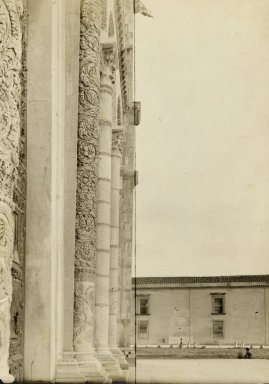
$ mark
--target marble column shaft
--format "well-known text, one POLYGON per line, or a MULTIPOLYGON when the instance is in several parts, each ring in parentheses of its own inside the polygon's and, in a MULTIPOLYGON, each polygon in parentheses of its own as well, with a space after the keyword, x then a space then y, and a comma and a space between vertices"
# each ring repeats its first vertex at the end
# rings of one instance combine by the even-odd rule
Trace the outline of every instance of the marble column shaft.
POLYGON ((122 369, 128 369, 128 364, 122 352, 118 347, 118 329, 119 307, 119 258, 120 254, 119 235, 120 206, 121 172, 122 151, 123 129, 115 129, 112 133, 112 150, 111 173, 111 221, 110 244, 110 249, 111 253, 110 260, 110 296, 109 319, 109 343, 110 349, 114 356, 118 361, 122 369))
MULTIPOLYGON (((109 277, 110 255, 110 210, 111 198, 110 194, 111 186, 111 163, 112 107, 112 62, 110 65, 109 60, 103 64, 101 75, 100 102, 99 137, 98 158, 99 156, 98 175, 98 191, 97 214, 97 253, 96 276, 96 295, 95 299, 96 313, 96 344, 98 352, 108 352, 108 327, 109 305, 109 277)), ((110 54, 114 57, 114 53, 112 50, 107 52, 108 57, 110 54)))
POLYGON ((96 345, 97 355, 104 366, 112 378, 121 377, 120 368, 117 362, 113 357, 109 348, 109 293, 110 271, 110 223, 111 201, 111 156, 112 134, 112 98, 114 79, 114 66, 115 54, 114 49, 111 45, 103 47, 102 56, 100 99, 99 139, 99 151, 98 155, 99 159, 98 170, 98 192, 97 215, 97 253, 96 276, 96 345))
POLYGON ((112 350, 118 347, 117 335, 118 321, 119 281, 119 209, 121 180, 120 180, 121 154, 122 150, 121 146, 122 136, 123 136, 122 131, 115 130, 113 131, 112 146, 111 178, 111 222, 110 245, 110 250, 111 254, 110 259, 110 300, 109 323, 109 345, 112 350))

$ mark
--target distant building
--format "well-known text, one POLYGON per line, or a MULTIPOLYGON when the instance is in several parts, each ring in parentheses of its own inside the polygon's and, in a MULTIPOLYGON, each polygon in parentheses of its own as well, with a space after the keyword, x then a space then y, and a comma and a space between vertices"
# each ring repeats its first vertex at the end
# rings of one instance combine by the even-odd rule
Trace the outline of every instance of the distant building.
POLYGON ((255 344, 264 345, 269 344, 269 275, 253 275, 251 276, 227 276, 205 277, 140 277, 133 279, 133 289, 136 297, 135 330, 135 337, 137 345, 159 344, 163 343, 176 344, 184 343, 215 344, 255 344))

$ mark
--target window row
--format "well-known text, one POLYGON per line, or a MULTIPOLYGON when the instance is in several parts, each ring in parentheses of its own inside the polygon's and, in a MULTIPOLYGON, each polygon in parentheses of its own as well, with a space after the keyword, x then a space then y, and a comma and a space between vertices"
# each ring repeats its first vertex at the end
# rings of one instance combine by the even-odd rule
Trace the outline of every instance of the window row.
MULTIPOLYGON (((211 294, 212 300, 212 314, 214 315, 218 315, 225 314, 225 294, 223 293, 213 293, 211 294)), ((139 315, 148 315, 150 314, 149 309, 149 295, 144 295, 142 296, 138 296, 136 299, 136 314, 139 315)))
MULTIPOLYGON (((216 339, 223 339, 224 337, 224 321, 220 320, 214 320, 213 323, 213 338, 216 339)), ((141 339, 148 339, 149 335, 149 321, 147 320, 142 320, 138 322, 138 338, 141 339)))

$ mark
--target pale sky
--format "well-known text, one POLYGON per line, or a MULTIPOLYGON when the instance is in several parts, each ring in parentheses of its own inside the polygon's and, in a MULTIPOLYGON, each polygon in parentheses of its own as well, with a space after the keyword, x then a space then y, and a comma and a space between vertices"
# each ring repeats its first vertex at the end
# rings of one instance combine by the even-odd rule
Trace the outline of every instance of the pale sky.
POLYGON ((136 233, 136 276, 218 275, 229 274, 260 274, 269 273, 269 0, 143 0, 144 4, 152 11, 154 18, 136 15, 136 99, 142 103, 141 122, 137 130, 137 168, 139 172, 139 184, 136 188, 137 216, 136 233))

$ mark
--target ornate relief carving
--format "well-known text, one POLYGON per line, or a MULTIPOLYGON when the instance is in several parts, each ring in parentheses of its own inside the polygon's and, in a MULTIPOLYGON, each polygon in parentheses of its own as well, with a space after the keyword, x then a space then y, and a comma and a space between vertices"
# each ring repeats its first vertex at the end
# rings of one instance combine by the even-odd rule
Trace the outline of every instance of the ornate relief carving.
POLYGON ((94 288, 93 283, 89 283, 84 281, 75 281, 75 295, 74 318, 74 346, 76 350, 82 351, 89 352, 89 345, 92 341, 92 332, 94 325, 94 312, 93 307, 91 303, 94 302, 94 288))
POLYGON ((121 130, 119 131, 117 130, 112 132, 112 150, 116 151, 120 151, 118 152, 122 153, 122 144, 123 138, 124 136, 122 131, 121 130))
POLYGON ((114 45, 103 45, 101 59, 101 92, 108 92, 111 96, 113 92, 113 85, 115 82, 115 60, 116 58, 114 45))
POLYGON ((123 101, 124 108, 128 108, 129 98, 128 73, 128 50, 126 42, 126 27, 124 19, 123 6, 122 0, 116 0, 115 7, 115 12, 117 23, 117 30, 119 45, 119 49, 120 53, 119 58, 119 68, 121 76, 121 85, 123 101))
POLYGON ((91 267, 95 265, 96 239, 96 231, 95 227, 96 215, 97 170, 98 160, 98 126, 99 104, 100 74, 100 38, 102 15, 102 5, 100 0, 83 0, 81 8, 81 31, 80 54, 80 73, 79 96, 79 116, 78 139, 78 161, 77 184, 77 211, 76 234, 77 245, 76 250, 76 267, 91 267), (86 247, 90 255, 85 259, 84 248, 86 247), (87 246, 81 247, 82 242, 86 242, 87 246))
POLYGON ((100 0, 83 0, 81 6, 80 60, 79 106, 78 141, 77 189, 76 204, 76 238, 75 263, 74 343, 76 351, 86 351, 93 339, 94 317, 94 283, 96 259, 96 240, 97 188, 98 144, 98 126, 100 82, 100 37, 104 2, 100 0))
POLYGON ((25 217, 26 195, 26 150, 25 146, 26 136, 26 102, 27 80, 27 70, 26 66, 27 62, 27 11, 25 8, 21 17, 22 41, 22 57, 21 61, 22 65, 20 74, 21 78, 21 101, 19 110, 20 114, 20 130, 19 155, 19 164, 17 170, 18 175, 13 193, 13 200, 15 205, 14 222, 15 220, 13 257, 12 270, 12 285, 13 289, 11 306, 10 337, 10 341, 9 362, 10 372, 15 378, 17 382, 23 382, 23 353, 24 309, 24 269, 25 247, 26 228, 25 217))
POLYGON ((11 271, 13 255, 14 231, 14 227, 13 212, 14 208, 13 197, 13 191, 16 184, 18 173, 21 128, 20 126, 21 92, 21 79, 22 69, 21 65, 22 51, 22 30, 21 26, 22 8, 22 2, 17 0, 0 0, 0 109, 0 219, 1 227, 0 250, 0 345, 2 350, 0 354, 0 371, 2 380, 10 380, 13 378, 9 375, 8 358, 10 335, 10 305, 12 297, 12 278, 11 271))
POLYGON ((122 114, 121 103, 121 99, 119 95, 117 103, 117 124, 118 126, 122 125, 122 114))

